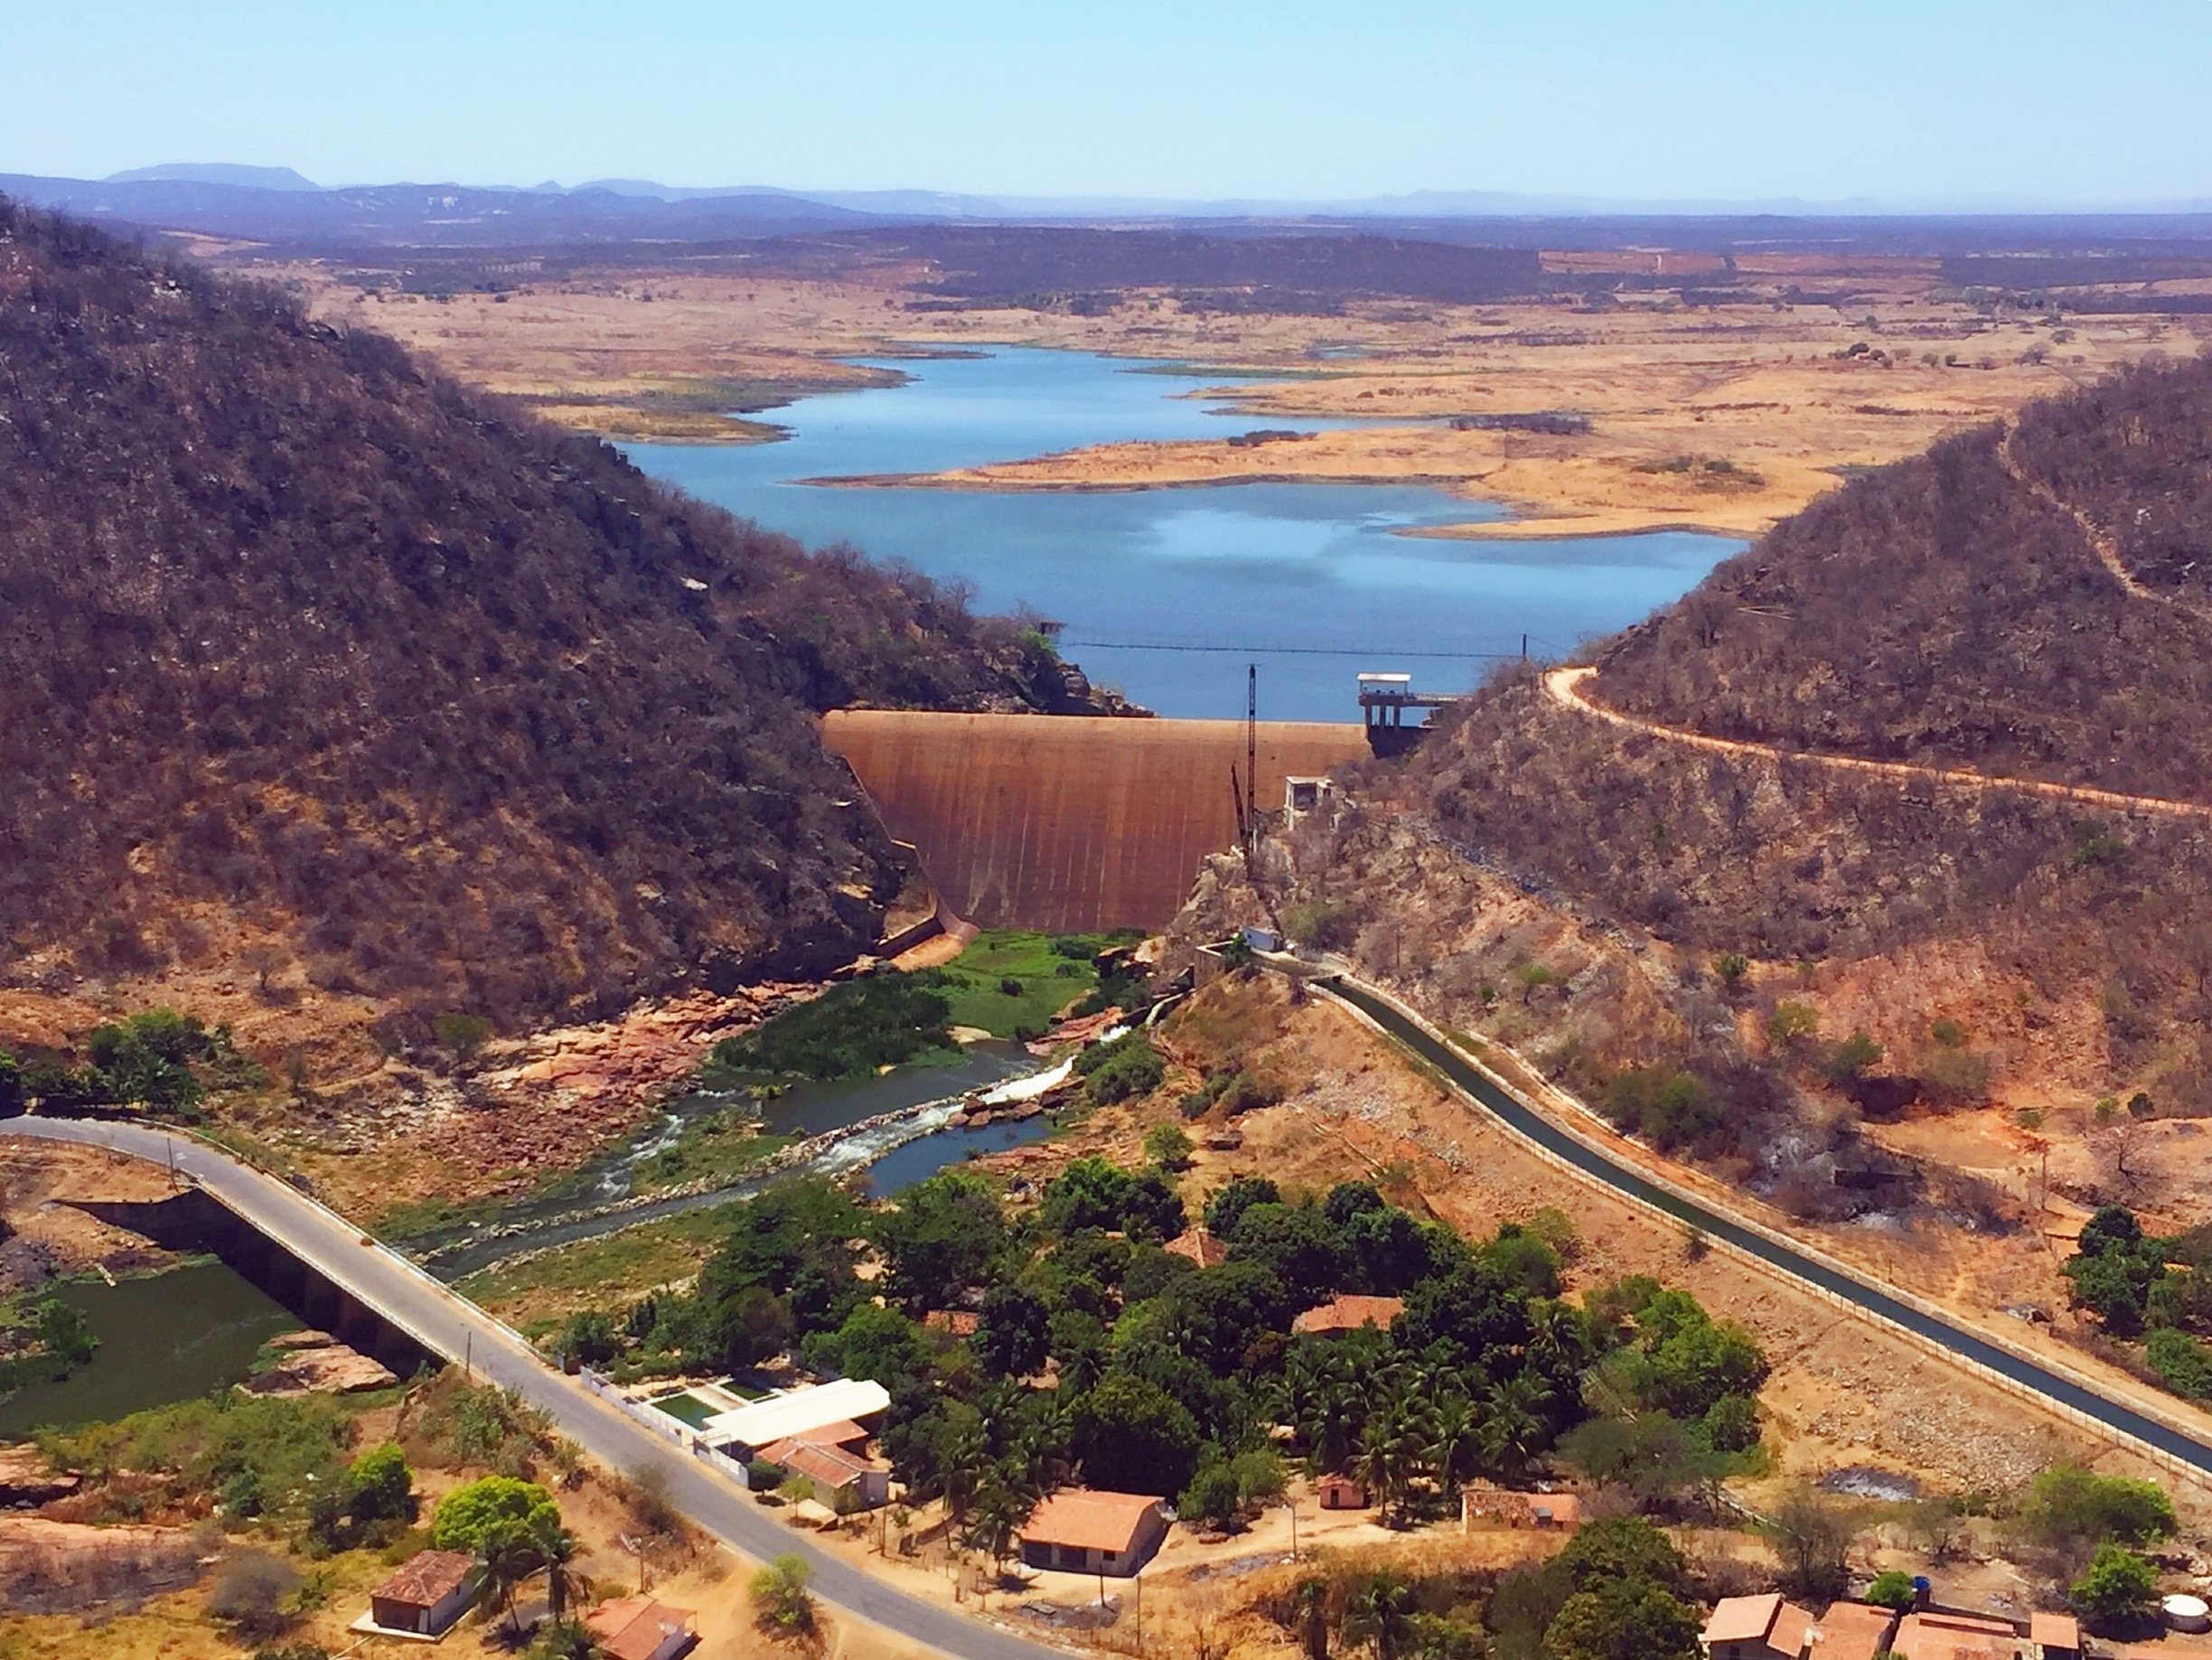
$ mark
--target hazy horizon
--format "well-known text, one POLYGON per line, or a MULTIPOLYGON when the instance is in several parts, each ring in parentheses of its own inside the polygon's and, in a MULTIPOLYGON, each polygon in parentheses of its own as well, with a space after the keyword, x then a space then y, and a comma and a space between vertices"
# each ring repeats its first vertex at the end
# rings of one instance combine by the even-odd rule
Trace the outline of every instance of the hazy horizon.
POLYGON ((460 11, 402 0, 371 13, 308 14, 258 0, 214 0, 186 14, 138 0, 89 0, 14 21, 18 62, 39 65, 0 108, 0 170, 85 179, 193 158, 295 170, 322 183, 458 183, 529 188, 541 181, 651 180, 682 189, 768 185, 814 197, 886 191, 1138 204, 1352 204, 1418 193, 1495 195, 1600 211, 1749 208, 1900 212, 2159 211, 2212 201, 2212 127, 2193 116, 2212 61, 2212 7, 2198 0, 2137 0, 2082 30, 2077 8, 1970 0, 1934 9, 1872 0, 1842 26, 1736 0, 1673 14, 1602 0, 1564 13, 1423 0, 1359 18, 1303 0, 1197 8, 1133 0, 1102 21, 979 0, 922 11, 870 1, 818 9, 665 4, 623 11, 501 0, 460 11))

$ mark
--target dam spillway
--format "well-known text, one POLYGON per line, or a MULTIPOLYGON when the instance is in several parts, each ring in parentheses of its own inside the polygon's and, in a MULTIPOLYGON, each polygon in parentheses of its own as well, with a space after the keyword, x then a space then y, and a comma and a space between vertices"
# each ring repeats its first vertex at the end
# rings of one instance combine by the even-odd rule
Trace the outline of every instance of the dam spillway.
MULTIPOLYGON (((823 717, 824 744, 850 765, 894 838, 914 845, 943 906, 977 925, 1072 933, 1165 926, 1184 901, 1204 856, 1234 847, 1237 830, 1230 779, 1245 766, 1246 727, 1242 721, 840 710, 823 717)), ((1280 805, 1286 777, 1320 774, 1370 752, 1360 725, 1271 722, 1259 724, 1255 797, 1262 808, 1280 805)))

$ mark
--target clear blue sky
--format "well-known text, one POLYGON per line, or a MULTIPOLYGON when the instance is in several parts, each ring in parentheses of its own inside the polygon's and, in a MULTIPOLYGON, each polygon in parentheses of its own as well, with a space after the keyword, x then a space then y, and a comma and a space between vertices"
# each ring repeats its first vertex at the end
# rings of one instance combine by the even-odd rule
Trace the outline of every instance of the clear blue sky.
POLYGON ((0 105, 0 170, 89 176, 163 161, 288 164, 325 183, 410 179, 499 184, 632 175, 681 184, 773 183, 800 189, 918 187, 993 192, 1331 198, 1438 188, 1629 197, 2133 202, 2212 197, 2212 0, 1864 0, 1849 5, 1750 0, 1670 5, 1652 0, 1093 0, 1083 5, 988 0, 729 0, 689 5, 667 0, 389 0, 340 6, 311 0, 0 0, 8 68, 0 105))

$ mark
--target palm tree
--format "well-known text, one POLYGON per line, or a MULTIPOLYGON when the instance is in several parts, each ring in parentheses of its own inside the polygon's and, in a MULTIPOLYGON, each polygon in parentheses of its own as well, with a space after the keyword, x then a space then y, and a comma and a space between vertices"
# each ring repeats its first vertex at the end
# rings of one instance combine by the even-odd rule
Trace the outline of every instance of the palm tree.
POLYGON ((529 1541, 547 1571, 549 1618, 557 1625, 564 1622, 571 1587, 569 1567, 577 1549, 577 1539, 558 1523, 558 1515, 548 1510, 536 1515, 529 1541))
POLYGON ((1301 1640, 1307 1660, 1328 1660, 1328 1633, 1327 1614, 1329 1590, 1327 1581, 1318 1578, 1308 1578, 1297 1587, 1295 1602, 1301 1630, 1301 1640))
POLYGON ((1382 1569, 1366 1577, 1354 1590, 1347 1607, 1344 1630, 1348 1641, 1367 1643, 1376 1660, 1396 1660, 1415 1634, 1413 1586, 1394 1569, 1382 1569))
POLYGON ((489 1607, 503 1607, 517 1637, 521 1635, 514 1596, 515 1588, 540 1565, 538 1543, 531 1531, 519 1523, 505 1523, 487 1529, 479 1555, 486 1572, 480 1598, 489 1607))
POLYGON ((1434 1438, 1428 1404, 1408 1394, 1380 1401, 1369 1415, 1362 1435, 1354 1471, 1359 1479, 1382 1496, 1388 1513, 1402 1514, 1411 1500, 1414 1479, 1423 1470, 1434 1438))
POLYGON ((1525 1372, 1493 1387, 1486 1401, 1483 1445, 1486 1462, 1501 1475, 1511 1477, 1522 1475, 1544 1447, 1550 1430, 1542 1412, 1551 1398, 1551 1391, 1525 1372))
POLYGON ((1429 1458, 1439 1488, 1447 1496, 1454 1493, 1467 1476, 1471 1475, 1483 1451, 1484 1416, 1468 1396, 1455 1391, 1444 1395, 1434 1409, 1433 1424, 1435 1439, 1429 1458))

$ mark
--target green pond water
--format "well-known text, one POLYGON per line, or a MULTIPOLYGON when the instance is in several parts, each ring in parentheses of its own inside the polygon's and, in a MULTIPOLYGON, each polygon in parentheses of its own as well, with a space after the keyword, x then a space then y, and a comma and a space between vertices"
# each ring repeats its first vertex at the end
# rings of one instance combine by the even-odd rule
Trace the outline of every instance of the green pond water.
POLYGON ((40 1428, 109 1421, 244 1382, 260 1348, 272 1336, 301 1328, 305 1323, 224 1264, 210 1259, 147 1278, 125 1280, 112 1288, 99 1281, 62 1286, 57 1295, 81 1311, 100 1346, 92 1361, 63 1381, 27 1385, 0 1402, 0 1436, 19 1437, 40 1428))

